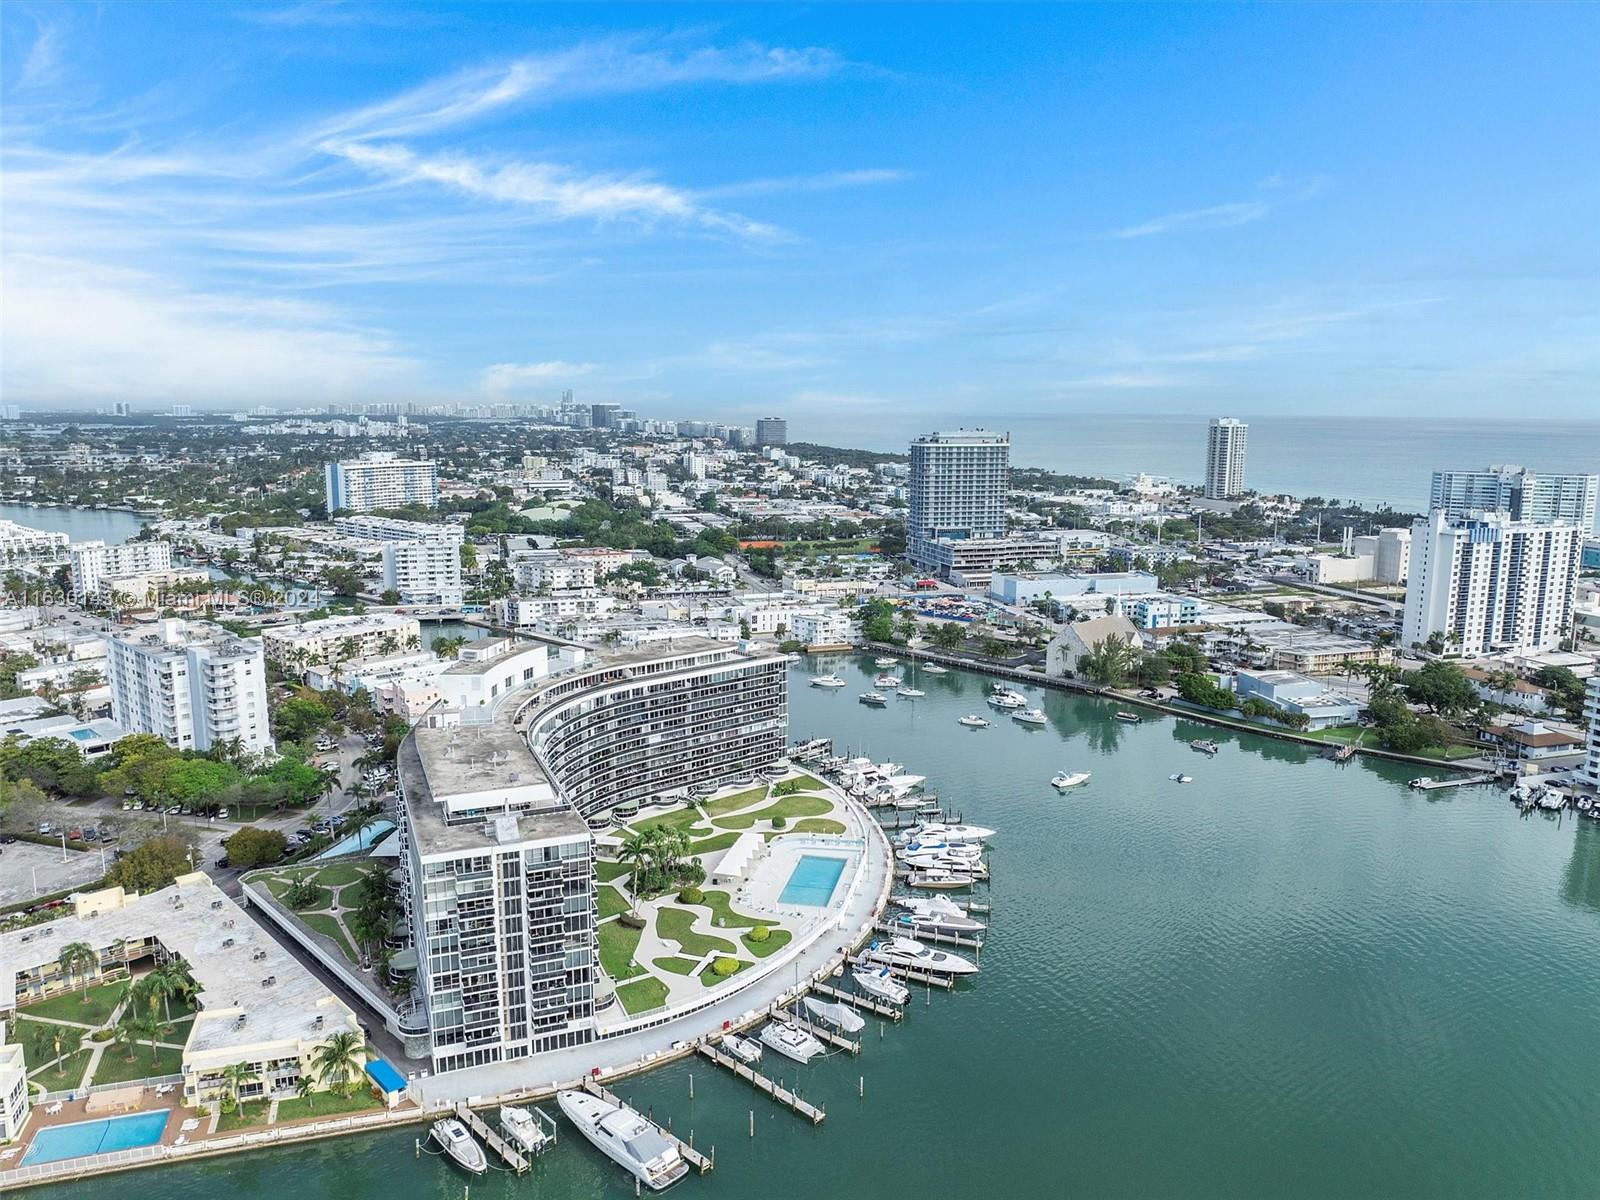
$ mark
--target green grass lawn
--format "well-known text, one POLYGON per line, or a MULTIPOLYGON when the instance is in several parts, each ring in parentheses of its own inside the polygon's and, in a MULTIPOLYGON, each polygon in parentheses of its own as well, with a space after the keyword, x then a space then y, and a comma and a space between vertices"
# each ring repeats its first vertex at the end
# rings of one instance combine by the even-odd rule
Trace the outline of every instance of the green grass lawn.
POLYGON ((613 980, 621 981, 642 974, 645 969, 634 962, 634 955, 642 934, 641 930, 631 929, 616 921, 610 921, 598 926, 597 933, 598 951, 602 967, 613 980))
POLYGON ((148 1045, 142 1044, 135 1049, 134 1059, 130 1062, 125 1051, 119 1048, 108 1048, 102 1055, 91 1080, 92 1084, 116 1083, 182 1073, 182 1050, 158 1047, 153 1063, 148 1045))
POLYGON ((618 988, 616 993, 626 1012, 633 1016, 660 1007, 666 1003, 668 992, 667 984, 653 977, 645 977, 618 988))
POLYGON ((18 1011, 24 1016, 45 1017, 94 1025, 104 1024, 109 1018, 119 998, 127 986, 127 980, 91 986, 87 991, 87 1004, 83 1001, 81 988, 28 1005, 18 1011))
POLYGON ((703 906, 711 910, 713 914, 713 924, 722 927, 748 927, 775 924, 772 920, 754 917, 735 912, 731 907, 731 899, 728 893, 714 890, 704 892, 703 906))
POLYGON ((676 956, 653 959, 653 965, 657 968, 678 975, 686 976, 692 973, 699 964, 699 960, 676 956))
POLYGON ((176 1018, 170 1023, 163 1022, 158 1041, 181 1044, 187 1041, 193 1022, 193 1015, 188 1015, 181 1018, 176 1018))
POLYGON ((767 787, 763 785, 715 799, 702 805, 706 813, 713 818, 735 812, 761 801, 767 796, 767 787))
POLYGON ((832 801, 823 797, 805 794, 798 794, 785 797, 761 809, 721 819, 714 822, 719 828, 739 830, 750 829, 757 821, 768 821, 780 817, 790 820, 801 818, 822 816, 833 811, 834 805, 832 801))
POLYGON ((263 1098, 247 1101, 242 1110, 236 1107, 234 1111, 221 1114, 217 1126, 217 1134, 233 1132, 266 1125, 270 1106, 268 1101, 263 1098))
POLYGON ((338 920, 329 913, 296 913, 297 919, 314 931, 333 940, 351 963, 359 963, 355 949, 338 920))
POLYGON ((699 811, 692 807, 686 807, 646 818, 626 827, 633 832, 646 832, 654 828, 676 828, 688 831, 702 818, 699 811))
POLYGON ((816 778, 806 774, 803 774, 781 781, 782 785, 797 781, 801 786, 802 790, 810 790, 823 791, 826 787, 816 778))
POLYGON ((54 1025, 50 1023, 20 1017, 8 1031, 8 1040, 13 1040, 24 1046, 26 1062, 31 1066, 48 1062, 59 1054, 69 1055, 85 1044, 88 1031, 74 1027, 54 1025), (61 1038, 59 1052, 55 1046, 54 1036, 58 1031, 61 1038))
POLYGON ((759 942, 752 941, 747 933, 740 936, 740 941, 749 952, 759 958, 764 958, 779 950, 791 940, 792 935, 787 929, 773 928, 767 941, 759 942))
POLYGON ((370 872, 371 868, 354 863, 336 863, 297 872, 297 875, 312 874, 319 885, 337 888, 359 882, 370 872))
POLYGON ((714 951, 732 954, 736 948, 726 940, 693 932, 691 927, 696 915, 689 910, 663 906, 657 913, 656 932, 661 939, 678 943, 686 954, 699 957, 714 951))
POLYGON ((847 831, 843 823, 824 817, 813 817, 801 820, 784 829, 766 832, 763 836, 769 842, 774 838, 787 833, 841 834, 847 831))
POLYGON ((351 1097, 343 1097, 330 1092, 317 1092, 308 1100, 295 1097, 280 1102, 278 1108, 277 1123, 307 1119, 323 1119, 333 1116, 366 1111, 373 1111, 383 1107, 382 1101, 375 1096, 369 1087, 363 1086, 351 1097))
POLYGON ((596 888, 598 914, 601 919, 626 913, 630 906, 628 901, 617 888, 607 885, 601 885, 596 888))
POLYGON ((738 960, 738 968, 733 975, 725 976, 718 976, 709 965, 700 973, 699 977, 703 985, 707 987, 714 987, 734 977, 752 964, 744 960, 738 960))
POLYGON ((47 1090, 56 1091, 77 1087, 81 1080, 92 1052, 89 1048, 84 1048, 66 1056, 59 1064, 48 1066, 30 1075, 32 1080, 45 1086, 47 1090))
POLYGON ((631 866, 620 861, 604 860, 596 860, 594 869, 597 879, 603 882, 610 882, 628 875, 631 871, 631 866))
POLYGON ((691 843, 689 849, 689 855, 700 855, 725 850, 735 843, 740 835, 737 831, 720 833, 691 843))

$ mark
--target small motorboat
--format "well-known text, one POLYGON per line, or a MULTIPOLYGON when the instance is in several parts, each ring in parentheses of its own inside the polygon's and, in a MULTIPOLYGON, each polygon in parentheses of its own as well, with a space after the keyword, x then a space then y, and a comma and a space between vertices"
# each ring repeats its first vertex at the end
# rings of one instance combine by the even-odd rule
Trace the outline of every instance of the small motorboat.
POLYGON ((808 996, 804 1002, 806 1008, 819 1019, 847 1033, 859 1032, 865 1025, 864 1019, 848 1005, 838 1002, 825 1001, 808 996))
POLYGON ((887 702, 886 698, 879 692, 870 690, 859 695, 858 699, 859 703, 870 706, 879 707, 885 706, 887 702))
POLYGON ((434 1122, 430 1129, 431 1138, 451 1160, 463 1169, 473 1174, 483 1174, 487 1169, 487 1160, 482 1149, 461 1121, 452 1117, 434 1122))
POLYGON ((754 1066, 760 1062, 763 1054, 762 1047, 758 1042, 733 1034, 723 1036, 720 1044, 723 1049, 748 1066, 754 1066))
POLYGON ((987 719, 978 714, 968 714, 958 719, 958 723, 969 728, 984 728, 989 727, 990 723, 987 719))
POLYGON ((1194 739, 1189 744, 1191 749, 1210 755, 1218 754, 1220 747, 1215 741, 1204 739, 1194 739))
POLYGON ((504 1105, 499 1110, 500 1123, 508 1138, 530 1154, 538 1155, 553 1142, 553 1135, 545 1129, 534 1113, 523 1107, 504 1105))
POLYGON ((1173 782, 1181 784, 1193 783, 1193 777, 1181 772, 1170 774, 1169 779, 1173 782))
POLYGON ((1055 774, 1050 781, 1051 785, 1059 790, 1066 790, 1080 786, 1088 782, 1091 777, 1091 773, 1086 771, 1072 772, 1062 771, 1055 774))
POLYGON ((1119 721, 1132 724, 1142 723, 1144 718, 1140 715, 1136 713, 1124 710, 1120 710, 1114 713, 1114 718, 1119 721))
POLYGON ((1427 790, 1436 782, 1434 777, 1428 776, 1411 778, 1408 782, 1408 787, 1418 790, 1427 790))
POLYGON ((874 687, 891 689, 896 688, 902 683, 901 677, 891 673, 881 673, 874 678, 874 687))
POLYGON ((762 1043, 777 1052, 800 1063, 805 1063, 825 1052, 822 1043, 811 1034, 795 1025, 775 1021, 764 1027, 759 1036, 762 1043))
POLYGON ((935 890, 954 890, 969 887, 974 883, 974 877, 971 873, 942 868, 930 868, 911 872, 907 880, 908 887, 935 890))
POLYGON ((813 677, 810 681, 810 686, 824 688, 841 688, 847 686, 847 682, 836 674, 830 673, 813 677))
POLYGON ((925 665, 921 669, 927 674, 940 675, 949 674, 948 669, 935 663, 930 663, 925 665))
POLYGON ((897 694, 900 698, 913 700, 925 697, 925 692, 919 689, 912 687, 902 687, 897 690, 897 694))
POLYGON ((1028 704, 1027 698, 1021 694, 1012 690, 1006 689, 991 694, 987 701, 994 707, 1007 710, 1018 710, 1026 708, 1028 704))
POLYGON ((871 996, 899 1006, 908 1003, 910 994, 908 989, 893 978, 887 967, 874 967, 863 964, 851 972, 858 989, 871 996))
POLYGON ((880 669, 896 666, 899 662, 896 658, 888 656, 881 656, 874 659, 874 666, 880 669))
POLYGON ((1022 724, 1032 726, 1045 726, 1048 722, 1047 716, 1042 708, 1033 707, 1011 712, 1012 719, 1022 724))

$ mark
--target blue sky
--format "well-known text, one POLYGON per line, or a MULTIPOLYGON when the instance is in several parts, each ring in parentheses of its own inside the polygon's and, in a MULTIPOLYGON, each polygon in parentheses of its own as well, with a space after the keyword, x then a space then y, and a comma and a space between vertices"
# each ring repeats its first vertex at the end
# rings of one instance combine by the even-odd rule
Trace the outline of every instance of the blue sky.
POLYGON ((116 398, 222 406, 393 399, 615 400, 653 414, 938 415, 1104 411, 1593 416, 1600 412, 1600 91, 1594 81, 1600 6, 660 6, 405 6, 350 3, 6 5, 1 16, 5 400, 29 405, 102 405, 116 398))

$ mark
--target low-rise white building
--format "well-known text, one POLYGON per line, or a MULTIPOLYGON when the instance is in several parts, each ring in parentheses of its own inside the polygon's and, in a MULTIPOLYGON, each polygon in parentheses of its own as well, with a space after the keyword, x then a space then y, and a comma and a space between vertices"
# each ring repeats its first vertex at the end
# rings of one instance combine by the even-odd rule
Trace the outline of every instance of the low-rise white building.
POLYGON ((419 540, 385 541, 382 548, 383 589, 397 591, 403 602, 457 607, 463 602, 464 594, 459 542, 419 540))
POLYGON ((416 650, 422 646, 421 627, 416 618, 399 613, 371 612, 357 615, 332 617, 263 630, 262 636, 266 657, 287 670, 301 670, 308 665, 386 656, 402 650, 416 650))
POLYGON ((110 641, 107 668, 113 720, 131 732, 155 733, 178 749, 204 751, 216 743, 237 740, 245 752, 258 753, 272 749, 262 640, 240 637, 212 623, 167 619, 115 635, 110 641))
POLYGON ((171 568, 172 551, 169 543, 162 541, 131 541, 113 546, 98 540, 71 544, 68 553, 74 592, 81 598, 96 598, 100 595, 103 578, 107 576, 126 576, 166 572, 171 568))

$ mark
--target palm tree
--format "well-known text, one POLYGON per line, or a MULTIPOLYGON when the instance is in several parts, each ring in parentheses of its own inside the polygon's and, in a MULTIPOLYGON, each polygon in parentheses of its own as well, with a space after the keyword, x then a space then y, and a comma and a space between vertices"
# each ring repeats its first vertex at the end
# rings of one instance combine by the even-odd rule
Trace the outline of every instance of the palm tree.
POLYGON ((229 1065, 223 1068, 221 1074, 228 1096, 232 1098, 235 1106, 242 1116, 245 1102, 241 1094, 242 1089, 249 1084, 260 1081, 260 1076, 252 1064, 240 1061, 229 1065))
POLYGON ((365 1039, 349 1030, 335 1033, 312 1054, 311 1064, 319 1079, 340 1095, 348 1095, 363 1072, 366 1060, 365 1039))
POLYGON ((629 833, 622 843, 618 853, 619 860, 631 866, 630 888, 637 894, 638 889, 634 884, 642 868, 650 858, 653 847, 649 834, 634 831, 629 833))
POLYGON ((128 1061, 133 1062, 139 1038, 139 1032, 129 1020, 125 1019, 117 1024, 112 1030, 111 1045, 126 1049, 128 1061))
POLYGON ((169 961, 160 965, 148 973, 141 982, 152 1010, 160 1002, 167 1022, 171 1021, 170 1008, 170 999, 179 989, 178 971, 174 970, 173 963, 169 961))
POLYGON ((308 1111, 314 1111, 314 1098, 316 1090, 315 1081, 309 1074, 302 1074, 299 1078, 296 1085, 296 1096, 306 1103, 308 1111))
POLYGON ((78 977, 82 985, 82 1003, 88 1003, 87 990, 91 970, 98 966, 98 956, 90 945, 82 941, 76 941, 63 946, 57 959, 63 975, 70 984, 73 977, 78 977))

